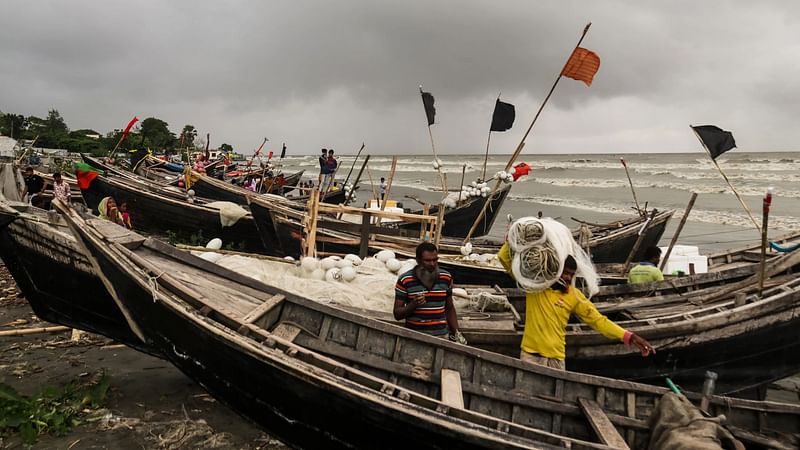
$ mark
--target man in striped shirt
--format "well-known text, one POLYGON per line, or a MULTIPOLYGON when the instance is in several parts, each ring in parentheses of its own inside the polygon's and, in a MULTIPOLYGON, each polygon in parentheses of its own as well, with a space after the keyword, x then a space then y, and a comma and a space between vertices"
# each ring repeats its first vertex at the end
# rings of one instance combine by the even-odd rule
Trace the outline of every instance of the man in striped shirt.
POLYGON ((435 336, 449 336, 450 340, 465 344, 467 343, 459 331, 457 317, 452 298, 453 279, 449 273, 438 268, 438 248, 433 244, 425 241, 417 246, 416 251, 417 266, 399 276, 395 289, 394 317, 398 320, 405 319, 405 324, 407 328, 435 336))

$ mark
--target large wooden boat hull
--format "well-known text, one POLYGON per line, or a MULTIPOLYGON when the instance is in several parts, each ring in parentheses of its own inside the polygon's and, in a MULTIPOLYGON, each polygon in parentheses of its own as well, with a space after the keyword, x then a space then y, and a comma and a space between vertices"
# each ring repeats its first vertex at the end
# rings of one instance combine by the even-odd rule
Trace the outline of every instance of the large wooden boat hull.
MULTIPOLYGON (((444 225, 441 232, 443 236, 462 238, 466 237, 484 206, 487 199, 482 197, 473 197, 454 208, 446 208, 444 212, 444 225)), ((471 236, 475 237, 483 236, 489 233, 511 189, 512 184, 504 184, 492 198, 490 203, 471 236)), ((440 206, 434 204, 427 213, 434 216, 438 214, 440 206)), ((419 224, 406 224, 401 227, 412 229, 418 228, 419 224)), ((422 214, 422 211, 414 211, 418 214, 422 214)))
MULTIPOLYGON (((593 399, 632 448, 645 448, 649 436, 648 417, 664 388, 554 370, 463 346, 311 302, 231 272, 150 239, 127 237, 123 244, 102 237, 72 217, 72 224, 111 285, 115 286, 132 316, 170 361, 220 399, 293 446, 315 448, 373 448, 378 441, 384 448, 451 448, 455 441, 460 448, 538 448, 553 445, 595 449, 597 445, 573 439, 593 439, 594 432, 578 406, 579 398, 593 399), (438 399, 444 389, 439 373, 446 368, 461 378, 463 406, 448 406, 438 399), (229 287, 226 291, 203 290, 201 295, 184 283, 192 279, 229 287), (158 278, 159 291, 151 289, 152 272, 174 265, 175 272, 158 278), (562 433, 554 438, 549 432, 562 433)), ((800 406, 710 397, 709 413, 726 413, 728 424, 744 439, 765 441, 757 432, 797 433, 800 428, 800 406)))
MULTIPOLYGON (((280 243, 281 247, 286 255, 296 257, 300 255, 303 230, 296 217, 292 219, 285 214, 286 208, 270 209, 261 204, 254 202, 251 206, 251 210, 262 233, 269 233, 269 238, 273 235, 280 243)), ((451 258, 444 255, 446 247, 458 247, 452 240, 442 240, 449 243, 440 245, 440 265, 451 273, 459 284, 495 285, 505 288, 514 288, 518 285, 503 268, 483 265, 451 258)), ((360 237, 354 234, 335 231, 317 227, 316 236, 316 249, 323 254, 334 254, 359 253, 360 237)), ((374 254, 383 249, 388 249, 401 253, 407 258, 413 258, 414 248, 419 241, 407 238, 401 241, 402 237, 391 240, 387 237, 384 242, 374 242, 369 247, 368 254, 374 254)), ((656 216, 664 224, 672 215, 671 210, 656 216)), ((487 244, 486 250, 497 252, 499 245, 492 247, 487 244)), ((605 239, 605 245, 611 245, 616 241, 605 239)), ((636 226, 627 226, 623 230, 636 230, 636 226)), ((608 282, 618 282, 615 277, 608 282)), ((626 254, 631 252, 629 247, 626 254)), ((655 231, 652 227, 648 229, 655 231)))
POLYGON ((243 217, 230 227, 222 227, 218 210, 175 198, 170 198, 149 190, 146 184, 137 185, 120 178, 106 178, 98 175, 88 189, 82 190, 87 206, 95 212, 101 200, 108 196, 113 197, 119 205, 122 201, 127 201, 133 227, 147 233, 161 235, 173 234, 179 239, 188 240, 194 236, 207 240, 214 238, 221 238, 225 246, 231 246, 236 250, 275 255, 280 255, 280 250, 276 241, 267 245, 263 244, 251 214, 243 217))
POLYGON ((159 355, 154 348, 145 344, 130 328, 125 318, 92 268, 91 264, 66 226, 49 223, 43 214, 36 219, 19 214, 5 205, 0 205, 0 223, 6 223, 0 230, 0 256, 36 315, 46 321, 99 334, 149 354, 159 355))

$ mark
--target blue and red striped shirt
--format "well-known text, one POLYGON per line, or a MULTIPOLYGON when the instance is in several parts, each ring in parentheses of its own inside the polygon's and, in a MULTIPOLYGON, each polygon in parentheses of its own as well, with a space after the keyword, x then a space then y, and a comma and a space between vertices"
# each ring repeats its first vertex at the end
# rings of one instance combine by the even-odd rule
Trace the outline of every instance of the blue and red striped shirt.
POLYGON ((410 300, 410 296, 421 293, 425 295, 425 304, 417 307, 412 314, 405 319, 405 327, 418 331, 437 336, 447 335, 449 331, 446 318, 446 300, 452 293, 453 280, 451 275, 446 271, 439 269, 439 275, 429 290, 416 275, 415 267, 399 276, 395 288, 395 299, 407 304, 410 300))

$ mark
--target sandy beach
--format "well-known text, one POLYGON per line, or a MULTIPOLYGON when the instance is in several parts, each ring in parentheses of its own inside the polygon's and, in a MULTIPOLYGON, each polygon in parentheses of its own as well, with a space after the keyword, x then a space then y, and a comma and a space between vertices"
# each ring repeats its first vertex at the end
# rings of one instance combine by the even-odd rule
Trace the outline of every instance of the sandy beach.
MULTIPOLYGON (((167 362, 118 344, 104 337, 84 332, 78 338, 68 331, 51 334, 32 334, 0 338, 0 382, 12 387, 21 394, 31 395, 45 386, 61 387, 73 382, 91 379, 104 371, 111 377, 111 384, 105 401, 99 409, 87 411, 81 418, 84 423, 62 436, 42 435, 32 449, 177 449, 181 448, 262 450, 287 448, 281 442, 270 437, 254 425, 217 401, 167 362)), ((4 266, 0 263, 0 331, 53 326, 36 317, 4 266)), ((19 434, 7 434, 0 437, 0 449, 25 449, 19 434)))

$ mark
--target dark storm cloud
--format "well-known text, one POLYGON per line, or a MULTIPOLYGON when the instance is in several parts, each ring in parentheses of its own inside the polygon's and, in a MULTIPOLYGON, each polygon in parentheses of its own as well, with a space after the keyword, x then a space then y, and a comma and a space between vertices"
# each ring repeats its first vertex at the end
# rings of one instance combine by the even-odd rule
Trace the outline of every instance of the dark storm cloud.
POLYGON ((498 151, 512 152, 589 19, 594 23, 582 45, 599 53, 603 64, 591 88, 572 80, 562 80, 527 147, 535 151, 591 152, 693 150, 696 146, 687 124, 712 122, 734 131, 742 149, 790 150, 796 138, 777 131, 790 128, 798 96, 798 7, 792 2, 652 2, 406 1, 132 2, 110 1, 35 2, 14 0, 5 2, 0 22, 0 110, 43 116, 50 107, 59 110, 72 128, 92 127, 104 132, 124 125, 132 115, 162 117, 176 132, 187 122, 212 135, 212 143, 231 142, 241 151, 251 150, 264 135, 290 143, 290 149, 309 153, 324 145, 354 148, 364 139, 373 152, 426 152, 429 147, 417 86, 421 83, 436 96, 438 116, 434 131, 438 148, 446 152, 481 152, 495 96, 502 90, 504 100, 517 104, 517 128, 496 138, 498 151))

